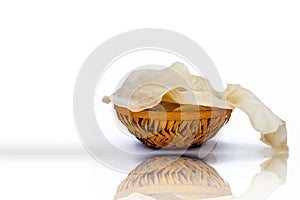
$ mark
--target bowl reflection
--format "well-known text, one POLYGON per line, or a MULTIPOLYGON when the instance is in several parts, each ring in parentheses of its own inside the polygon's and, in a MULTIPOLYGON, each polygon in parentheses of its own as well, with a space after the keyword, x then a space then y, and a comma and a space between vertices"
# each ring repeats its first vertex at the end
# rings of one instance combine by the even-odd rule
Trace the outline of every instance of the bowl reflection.
POLYGON ((148 159, 135 168, 119 186, 116 194, 115 199, 125 198, 131 194, 138 194, 143 195, 143 199, 147 199, 144 197, 149 197, 149 199, 163 200, 196 199, 202 199, 232 195, 229 184, 223 179, 215 169, 201 160, 196 158, 172 156, 158 156, 148 159))
POLYGON ((190 157, 166 156, 158 156, 150 158, 146 160, 136 167, 118 187, 115 199, 122 200, 181 200, 200 200, 207 199, 211 200, 218 199, 227 200, 231 199, 248 200, 263 200, 267 198, 286 181, 288 153, 273 153, 272 157, 267 160, 260 165, 261 171, 253 176, 248 187, 245 192, 236 197, 232 192, 229 185, 214 168, 198 158, 190 157))

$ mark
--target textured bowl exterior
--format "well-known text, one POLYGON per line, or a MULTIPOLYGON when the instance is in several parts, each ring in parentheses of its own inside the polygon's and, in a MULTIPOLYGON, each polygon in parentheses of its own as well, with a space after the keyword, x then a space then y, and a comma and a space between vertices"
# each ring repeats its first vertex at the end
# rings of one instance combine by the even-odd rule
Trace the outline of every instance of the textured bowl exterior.
POLYGON ((228 109, 215 108, 211 110, 200 111, 202 110, 190 112, 192 111, 176 112, 166 112, 146 110, 138 112, 133 112, 126 108, 125 108, 114 105, 118 118, 136 138, 149 147, 154 149, 167 148, 186 148, 199 146, 204 142, 215 136, 223 125, 229 121, 232 110, 228 109))

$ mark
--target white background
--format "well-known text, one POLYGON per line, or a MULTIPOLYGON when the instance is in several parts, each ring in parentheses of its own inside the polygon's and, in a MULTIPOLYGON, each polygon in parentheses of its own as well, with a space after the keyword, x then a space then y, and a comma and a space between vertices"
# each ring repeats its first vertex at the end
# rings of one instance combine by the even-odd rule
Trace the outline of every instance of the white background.
MULTIPOLYGON (((239 83, 252 91, 279 116, 287 122, 290 150, 287 183, 272 194, 269 199, 294 199, 298 197, 299 175, 298 146, 299 134, 299 76, 298 69, 300 65, 300 25, 300 6, 297 1, 189 1, 162 0, 142 1, 54 1, 47 2, 37 1, 0 1, 0 146, 0 199, 113 199, 118 184, 127 176, 103 167, 89 156, 82 147, 76 132, 72 114, 72 96, 76 77, 84 60, 101 43, 114 35, 137 28, 163 28, 179 32, 194 40, 204 48, 217 66, 224 83, 239 83)), ((236 156, 229 161, 219 162, 214 166, 229 183, 235 195, 247 187, 253 175, 260 171, 259 164, 264 160, 260 155, 254 156, 236 156)), ((235 150, 244 147, 238 143, 246 139, 252 142, 254 148, 265 148, 259 141, 259 136, 251 127, 246 116, 237 110, 228 125, 224 128, 222 136, 224 141, 232 141, 235 150)), ((243 148, 249 151, 252 148, 243 148)))

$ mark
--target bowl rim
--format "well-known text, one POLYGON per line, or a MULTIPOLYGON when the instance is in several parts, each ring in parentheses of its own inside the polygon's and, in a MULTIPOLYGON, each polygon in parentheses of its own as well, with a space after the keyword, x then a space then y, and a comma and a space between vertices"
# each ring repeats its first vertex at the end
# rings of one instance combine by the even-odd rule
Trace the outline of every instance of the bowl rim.
POLYGON ((114 109, 119 113, 124 115, 131 116, 134 118, 139 118, 157 120, 185 120, 206 119, 219 117, 223 117, 230 118, 231 112, 232 114, 232 109, 228 109, 215 107, 214 106, 212 110, 208 110, 202 111, 203 110, 191 111, 161 111, 143 110, 138 112, 134 112, 130 110, 127 108, 116 105, 114 105, 114 109))

